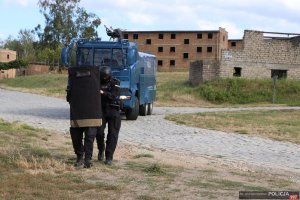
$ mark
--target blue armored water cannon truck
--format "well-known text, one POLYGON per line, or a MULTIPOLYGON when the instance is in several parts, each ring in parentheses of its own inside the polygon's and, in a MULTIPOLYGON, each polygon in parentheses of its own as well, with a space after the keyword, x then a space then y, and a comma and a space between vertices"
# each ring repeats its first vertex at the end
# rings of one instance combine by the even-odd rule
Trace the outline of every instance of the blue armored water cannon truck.
POLYGON ((137 44, 124 39, 122 39, 122 32, 118 29, 110 29, 106 28, 107 34, 111 37, 110 41, 101 41, 101 39, 88 40, 86 39, 79 39, 73 40, 69 46, 62 49, 61 56, 63 64, 68 67, 85 66, 91 66, 100 67, 109 66, 112 71, 112 76, 120 81, 121 93, 120 98, 123 104, 121 112, 124 112, 128 120, 136 120, 139 115, 143 116, 152 114, 153 104, 156 98, 156 76, 157 66, 156 57, 150 54, 139 52, 137 44))

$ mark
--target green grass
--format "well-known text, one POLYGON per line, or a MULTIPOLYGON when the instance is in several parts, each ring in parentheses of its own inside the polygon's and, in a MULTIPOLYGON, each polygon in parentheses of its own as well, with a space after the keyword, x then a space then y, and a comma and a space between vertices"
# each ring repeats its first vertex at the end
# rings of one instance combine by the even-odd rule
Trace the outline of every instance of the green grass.
MULTIPOLYGON (((180 72, 166 73, 168 72, 158 73, 157 95, 159 101, 166 102, 183 102, 195 104, 200 101, 207 101, 214 104, 227 104, 231 105, 240 104, 269 104, 273 103, 273 86, 272 79, 253 79, 255 80, 237 78, 227 79, 220 79, 213 81, 206 82, 198 86, 192 86, 188 80, 188 73, 180 72)), ((284 104, 293 106, 300 105, 300 81, 283 79, 276 82, 276 94, 274 103, 279 104, 284 104)))
POLYGON ((142 158, 153 158, 155 157, 151 154, 146 154, 142 153, 144 154, 139 154, 134 156, 135 159, 142 158))
POLYGON ((29 148, 30 152, 30 156, 31 155, 35 157, 51 157, 51 155, 49 151, 47 149, 36 146, 31 147, 29 148))
MULTIPOLYGON (((273 99, 273 84, 271 79, 262 80, 260 79, 251 80, 247 79, 233 78, 235 79, 221 79, 206 83, 198 87, 195 87, 195 91, 202 97, 211 102, 218 103, 243 104, 260 103, 272 103, 273 99)), ((300 81, 283 79, 277 81, 276 88, 276 94, 275 103, 281 104, 294 105, 300 105, 300 81)))
POLYGON ((66 87, 67 79, 67 75, 59 74, 46 74, 44 75, 22 76, 17 77, 13 79, 2 79, 0 82, 5 84, 11 87, 16 87, 33 89, 38 88, 47 88, 51 90, 54 90, 63 86, 64 89, 66 87))
POLYGON ((148 167, 143 170, 148 173, 161 175, 166 174, 165 170, 159 165, 157 164, 153 164, 148 167))
POLYGON ((217 130, 228 132, 234 132, 242 134, 249 134, 261 136, 284 141, 288 141, 300 144, 300 110, 261 110, 257 111, 247 111, 225 112, 200 113, 188 114, 175 114, 166 116, 166 119, 177 122, 175 123, 191 126, 208 129, 217 130))
POLYGON ((15 79, 4 79, 0 80, 0 85, 11 88, 18 88, 23 89, 23 90, 46 95, 58 97, 63 97, 65 96, 65 92, 67 81, 67 75, 63 74, 46 74, 44 75, 22 76, 14 78, 15 79))
MULTIPOLYGON (((176 71, 174 72, 157 72, 157 100, 156 105, 169 106, 191 106, 189 105, 212 106, 222 104, 230 105, 243 104, 269 104, 273 103, 273 88, 272 79, 267 79, 263 80, 259 79, 252 80, 239 78, 225 79, 221 79, 207 82, 198 86, 192 86, 188 80, 188 71, 176 71)), ((12 79, 4 79, 0 80, 1 87, 22 88, 31 92, 52 96, 60 97, 64 98, 67 81, 67 74, 48 74, 46 75, 40 75, 20 77, 12 79)), ((283 79, 277 81, 276 88, 276 94, 275 103, 296 106, 300 105, 300 81, 283 79)))
POLYGON ((200 179, 196 179, 190 182, 189 185, 207 189, 212 189, 217 188, 223 190, 233 190, 242 191, 240 190, 247 191, 267 191, 271 189, 263 187, 247 184, 243 183, 243 182, 227 180, 225 179, 217 179, 203 180, 202 178, 200 179))

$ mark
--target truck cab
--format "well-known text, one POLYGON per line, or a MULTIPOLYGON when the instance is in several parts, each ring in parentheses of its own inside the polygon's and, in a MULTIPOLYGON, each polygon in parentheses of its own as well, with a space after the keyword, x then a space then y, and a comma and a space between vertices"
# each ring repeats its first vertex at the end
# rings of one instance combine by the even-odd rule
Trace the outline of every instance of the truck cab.
POLYGON ((136 120, 139 115, 143 116, 152 114, 153 106, 156 96, 156 72, 157 68, 156 63, 156 57, 150 54, 138 52, 138 47, 136 43, 130 42, 127 40, 119 39, 116 41, 102 41, 98 39, 93 40, 79 39, 74 41, 67 47, 62 49, 61 55, 63 64, 68 67, 85 66, 93 66, 98 67, 109 66, 112 71, 112 76, 120 81, 121 92, 120 99, 123 104, 122 112, 124 112, 128 120, 136 120))

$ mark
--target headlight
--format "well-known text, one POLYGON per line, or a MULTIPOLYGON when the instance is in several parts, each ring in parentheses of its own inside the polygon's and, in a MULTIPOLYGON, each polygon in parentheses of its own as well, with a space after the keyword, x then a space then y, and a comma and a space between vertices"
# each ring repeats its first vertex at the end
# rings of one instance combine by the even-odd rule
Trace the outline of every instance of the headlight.
POLYGON ((130 100, 131 98, 131 96, 129 96, 121 95, 120 98, 122 100, 130 100))

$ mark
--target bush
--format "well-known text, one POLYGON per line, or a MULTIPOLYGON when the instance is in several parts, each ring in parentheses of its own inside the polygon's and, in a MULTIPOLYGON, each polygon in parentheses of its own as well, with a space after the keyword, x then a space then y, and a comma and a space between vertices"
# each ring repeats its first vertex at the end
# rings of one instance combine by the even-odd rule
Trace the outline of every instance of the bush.
MULTIPOLYGON (((221 79, 213 81, 207 82, 201 85, 196 88, 197 93, 203 98, 211 102, 216 103, 231 103, 235 104, 260 103, 267 102, 272 103, 273 88, 272 84, 272 80, 259 80, 237 79, 221 79)), ((278 80, 276 86, 276 103, 284 103, 288 104, 299 105, 300 100, 299 96, 300 92, 300 82, 293 80, 287 80, 278 80)))
POLYGON ((23 68, 28 66, 28 62, 27 62, 23 60, 14 60, 16 61, 12 61, 7 63, 0 63, 0 70, 4 70, 13 69, 23 68))

